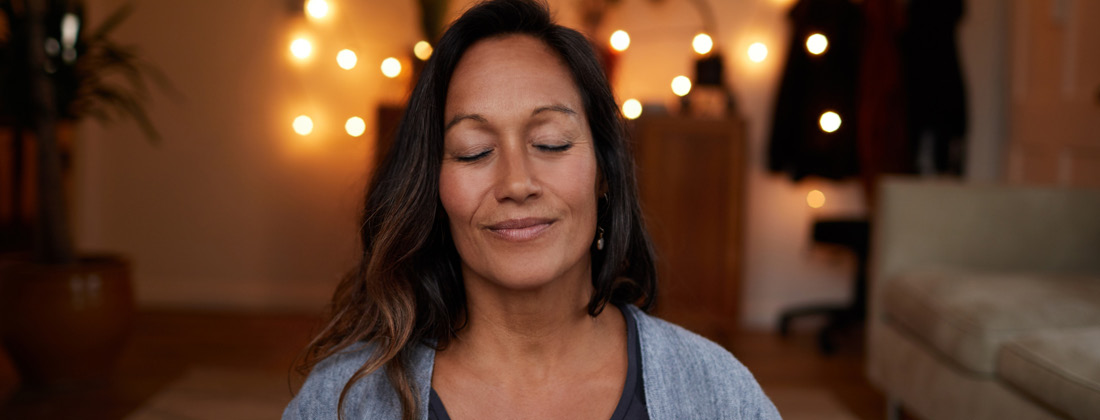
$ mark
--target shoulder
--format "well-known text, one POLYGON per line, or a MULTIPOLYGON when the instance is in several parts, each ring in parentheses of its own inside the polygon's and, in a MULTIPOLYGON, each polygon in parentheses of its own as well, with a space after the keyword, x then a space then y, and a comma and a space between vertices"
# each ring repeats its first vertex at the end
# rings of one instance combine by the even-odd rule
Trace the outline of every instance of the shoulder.
POLYGON ((643 377, 649 411, 654 418, 701 418, 766 419, 779 418, 779 414, 748 369, 728 351, 714 342, 669 322, 648 315, 631 306, 637 320, 643 360, 643 377))
POLYGON ((647 314, 638 309, 632 307, 636 317, 643 348, 647 348, 652 356, 663 358, 683 359, 687 361, 699 362, 704 365, 712 367, 716 364, 732 368, 740 366, 739 362, 725 349, 717 344, 701 336, 674 324, 647 314))
MULTIPOLYGON (((302 387, 283 412, 283 420, 295 419, 336 418, 340 396, 348 382, 373 354, 375 346, 365 343, 360 343, 320 361, 311 371, 302 387)), ((383 369, 379 369, 358 380, 348 389, 342 409, 345 418, 401 418, 401 407, 399 397, 389 381, 383 369)), ((415 380, 426 376, 430 378, 430 359, 427 363, 428 372, 421 372, 424 368, 424 359, 435 355, 426 346, 418 346, 409 368, 415 380)))

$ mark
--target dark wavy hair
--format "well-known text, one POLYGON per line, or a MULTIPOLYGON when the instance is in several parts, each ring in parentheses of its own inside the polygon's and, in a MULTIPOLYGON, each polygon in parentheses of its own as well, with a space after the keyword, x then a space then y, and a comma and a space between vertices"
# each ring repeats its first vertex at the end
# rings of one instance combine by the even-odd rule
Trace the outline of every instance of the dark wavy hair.
POLYGON ((576 31, 553 23, 546 4, 533 0, 491 0, 470 8, 443 34, 411 94, 392 147, 375 172, 367 192, 360 230, 362 255, 357 267, 337 286, 331 305, 329 322, 307 348, 299 370, 306 373, 321 360, 363 340, 376 346, 371 357, 346 384, 340 396, 340 408, 352 384, 382 367, 400 397, 405 419, 416 416, 416 400, 407 369, 409 351, 420 343, 444 348, 465 324, 466 300, 459 259, 439 195, 439 178, 443 154, 444 107, 452 75, 465 50, 482 39, 511 35, 526 35, 544 42, 564 60, 581 95, 594 143, 603 194, 598 201, 597 222, 604 231, 604 250, 591 249, 593 294, 586 309, 591 316, 596 316, 609 304, 635 304, 648 311, 656 294, 656 275, 652 245, 644 225, 638 199, 634 161, 621 116, 604 73, 588 40, 576 31))

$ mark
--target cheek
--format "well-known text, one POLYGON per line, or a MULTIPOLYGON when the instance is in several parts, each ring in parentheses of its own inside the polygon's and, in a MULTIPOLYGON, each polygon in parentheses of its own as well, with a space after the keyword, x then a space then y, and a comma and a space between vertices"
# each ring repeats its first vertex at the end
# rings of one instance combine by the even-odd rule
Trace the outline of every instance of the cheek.
POLYGON ((472 186, 475 185, 468 176, 448 165, 444 164, 441 169, 439 186, 440 199, 445 211, 452 222, 452 228, 457 221, 461 226, 463 221, 469 220, 477 206, 477 193, 472 186))
POLYGON ((559 193, 577 212, 581 212, 584 217, 595 217, 596 213, 597 175, 597 170, 594 156, 588 157, 577 159, 559 168, 554 177, 558 180, 559 193))

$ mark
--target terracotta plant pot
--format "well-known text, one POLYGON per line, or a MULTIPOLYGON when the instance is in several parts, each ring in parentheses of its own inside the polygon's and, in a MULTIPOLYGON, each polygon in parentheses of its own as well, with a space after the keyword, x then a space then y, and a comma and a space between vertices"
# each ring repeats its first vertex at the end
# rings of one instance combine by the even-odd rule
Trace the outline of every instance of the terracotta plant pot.
POLYGON ((98 256, 82 258, 77 264, 65 266, 40 265, 26 262, 7 264, 0 268, 0 316, 2 320, 4 345, 26 386, 54 388, 100 382, 109 376, 131 328, 134 306, 129 263, 119 257, 98 256))

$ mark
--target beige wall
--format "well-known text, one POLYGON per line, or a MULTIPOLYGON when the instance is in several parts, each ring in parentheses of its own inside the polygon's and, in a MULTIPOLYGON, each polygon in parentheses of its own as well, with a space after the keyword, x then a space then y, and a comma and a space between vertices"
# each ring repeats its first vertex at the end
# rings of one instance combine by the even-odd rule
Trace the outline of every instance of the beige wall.
MULTIPOLYGON (((119 40, 138 45, 146 58, 164 70, 184 97, 179 102, 158 93, 149 109, 164 138, 159 147, 149 146, 131 124, 86 125, 81 136, 77 225, 83 248, 119 251, 134 259, 138 301, 144 305, 317 308, 327 299, 338 276, 354 261, 356 210, 371 154, 369 134, 355 139, 341 132, 344 119, 359 114, 373 127, 373 111, 380 100, 399 101, 408 81, 382 78, 377 65, 386 56, 401 54, 414 41, 412 4, 397 8, 388 1, 345 3, 338 18, 314 30, 316 57, 309 63, 291 61, 287 47, 291 37, 310 25, 300 15, 287 11, 287 2, 253 0, 231 1, 138 1, 135 14, 118 31, 119 40), (335 51, 346 46, 359 51, 361 65, 349 72, 335 67, 335 51), (301 113, 313 115, 317 129, 306 138, 290 131, 292 118, 301 113), (338 39, 337 30, 351 35, 338 39)), ((101 18, 120 1, 90 1, 93 18, 101 18)))
MULTIPOLYGON (((185 2, 139 1, 136 15, 119 32, 120 39, 135 43, 166 72, 186 98, 178 103, 157 94, 149 110, 165 137, 160 147, 147 146, 133 126, 86 124, 82 129, 77 222, 82 246, 123 252, 135 260, 138 295, 143 306, 174 305, 206 307, 315 309, 323 305, 340 273, 355 260, 355 215, 372 150, 368 147, 374 128, 373 111, 379 102, 400 101, 408 80, 385 80, 376 68, 383 57, 403 54, 418 37, 416 12, 412 1, 333 1, 336 19, 317 25, 287 11, 286 1, 229 1, 199 0, 185 2), (310 29, 318 41, 315 48, 328 54, 305 64, 292 61, 286 51, 291 35, 310 29), (359 52, 360 66, 350 72, 338 69, 332 57, 345 44, 359 52), (306 138, 290 131, 291 119, 302 112, 313 115, 318 129, 306 138), (353 114, 367 119, 367 135, 357 139, 342 133, 343 120, 353 114)), ((810 246, 809 225, 817 215, 862 215, 865 207, 856 183, 809 181, 796 184, 762 169, 772 105, 787 43, 785 12, 793 0, 711 1, 719 25, 715 39, 726 55, 727 72, 748 125, 749 153, 743 320, 751 326, 770 327, 781 309, 797 303, 845 299, 849 294, 851 260, 810 246), (766 43, 771 53, 762 64, 745 59, 746 46, 757 41, 766 43), (810 189, 822 189, 828 200, 825 208, 813 210, 804 203, 810 189)), ((690 41, 702 22, 688 1, 623 0, 607 16, 601 37, 620 27, 633 35, 632 47, 622 55, 615 86, 618 97, 672 103, 668 83, 674 75, 691 73, 690 41)), ((984 138, 975 156, 998 171, 1001 113, 988 109, 973 114, 984 138)), ((964 51, 980 51, 989 38, 989 21, 968 18, 979 30, 964 30, 964 51)), ((987 72, 999 65, 996 54, 975 54, 967 74, 987 72)), ((550 1, 562 23, 575 25, 574 0, 550 1)), ((980 83, 977 106, 997 108, 995 86, 980 83)), ((99 16, 119 0, 91 0, 92 9, 99 16)), ((987 6, 997 0, 974 0, 987 6)), ((465 7, 456 3, 452 14, 465 7)))

